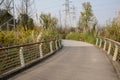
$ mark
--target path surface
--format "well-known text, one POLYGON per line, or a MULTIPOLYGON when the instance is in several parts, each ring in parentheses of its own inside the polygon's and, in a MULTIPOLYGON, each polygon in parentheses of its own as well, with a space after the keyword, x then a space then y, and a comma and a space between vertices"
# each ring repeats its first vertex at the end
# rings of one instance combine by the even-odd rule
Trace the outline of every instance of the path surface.
POLYGON ((97 48, 90 44, 84 43, 85 42, 70 41, 64 40, 63 43, 66 46, 63 49, 47 60, 37 65, 32 68, 25 71, 17 75, 11 79, 8 80, 120 80, 117 77, 116 73, 112 65, 107 57, 103 51, 97 48))

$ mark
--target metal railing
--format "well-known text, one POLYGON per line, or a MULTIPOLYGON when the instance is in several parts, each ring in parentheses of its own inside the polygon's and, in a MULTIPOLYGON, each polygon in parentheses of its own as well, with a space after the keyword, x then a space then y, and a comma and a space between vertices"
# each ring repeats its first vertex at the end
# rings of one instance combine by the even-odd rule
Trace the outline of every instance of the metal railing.
POLYGON ((114 67, 114 69, 115 69, 118 76, 120 79, 120 43, 110 39, 101 37, 97 37, 99 38, 96 38, 96 46, 98 46, 98 47, 103 49, 105 52, 106 50, 106 52, 108 56, 111 61, 111 62, 114 67))
POLYGON ((120 65, 120 43, 113 40, 106 38, 100 37, 96 39, 96 46, 100 46, 98 47, 103 48, 103 50, 107 51, 107 54, 112 56, 112 60, 115 61, 117 61, 120 65))
POLYGON ((45 57, 46 56, 51 54, 62 47, 61 40, 50 40, 52 41, 48 41, 33 43, 32 44, 20 45, 11 47, 3 48, 0 49, 0 76, 3 75, 4 75, 12 71, 15 71, 16 69, 25 67, 27 65, 32 63, 45 57))

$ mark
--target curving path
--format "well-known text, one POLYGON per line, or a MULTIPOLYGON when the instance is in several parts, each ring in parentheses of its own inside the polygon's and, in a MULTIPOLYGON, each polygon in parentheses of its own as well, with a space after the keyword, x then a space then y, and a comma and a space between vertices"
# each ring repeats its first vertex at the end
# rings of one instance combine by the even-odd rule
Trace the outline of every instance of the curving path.
POLYGON ((66 40, 63 40, 64 48, 58 52, 53 56, 47 60, 35 66, 34 67, 23 72, 8 80, 119 80, 115 71, 111 63, 104 52, 101 50, 97 48, 90 44, 82 42, 66 40))

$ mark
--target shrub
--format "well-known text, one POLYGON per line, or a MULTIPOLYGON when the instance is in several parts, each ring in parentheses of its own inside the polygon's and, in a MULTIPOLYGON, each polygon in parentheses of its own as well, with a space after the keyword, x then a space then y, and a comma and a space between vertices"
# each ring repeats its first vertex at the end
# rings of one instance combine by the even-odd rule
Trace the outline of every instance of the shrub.
POLYGON ((96 40, 94 36, 88 33, 84 33, 72 32, 74 33, 67 34, 66 39, 71 40, 75 40, 82 41, 90 43, 95 44, 95 40, 96 40))
POLYGON ((60 35, 56 29, 48 28, 49 29, 42 30, 42 38, 43 42, 45 40, 52 40, 60 38, 60 35))
POLYGON ((76 32, 71 32, 73 33, 70 33, 66 35, 66 39, 71 40, 80 40, 80 36, 81 38, 80 33, 76 32))

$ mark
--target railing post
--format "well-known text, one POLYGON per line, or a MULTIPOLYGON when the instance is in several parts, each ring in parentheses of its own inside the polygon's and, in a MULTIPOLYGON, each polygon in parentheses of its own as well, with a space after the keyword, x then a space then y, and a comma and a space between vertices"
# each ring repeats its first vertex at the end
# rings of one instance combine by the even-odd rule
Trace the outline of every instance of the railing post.
POLYGON ((107 42, 108 41, 104 40, 104 46, 103 50, 106 50, 106 46, 107 42))
POLYGON ((100 42, 99 47, 101 48, 102 43, 102 39, 100 39, 100 42))
POLYGON ((53 49, 52 45, 53 41, 51 41, 50 44, 50 53, 53 53, 53 49))
POLYGON ((56 46, 56 51, 58 48, 57 39, 55 42, 56 46))
POLYGON ((25 65, 24 57, 23 52, 23 47, 20 47, 19 53, 20 57, 21 68, 22 67, 26 66, 25 65))
POLYGON ((115 44, 115 49, 113 57, 113 61, 116 61, 117 60, 118 50, 118 45, 115 44))
POLYGON ((96 38, 96 47, 98 44, 98 38, 96 38))
POLYGON ((110 54, 111 48, 111 44, 112 46, 111 41, 109 41, 109 45, 107 54, 110 54))
POLYGON ((43 52, 42 47, 43 43, 40 43, 39 48, 40 54, 40 58, 43 58, 43 52))

